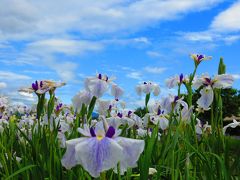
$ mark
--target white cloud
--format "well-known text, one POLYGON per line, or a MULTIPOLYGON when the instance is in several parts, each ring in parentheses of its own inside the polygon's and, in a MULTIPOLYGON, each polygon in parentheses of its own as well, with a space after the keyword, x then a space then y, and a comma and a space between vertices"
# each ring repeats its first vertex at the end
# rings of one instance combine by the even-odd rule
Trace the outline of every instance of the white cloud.
POLYGON ((192 42, 209 42, 213 43, 218 41, 223 42, 228 45, 230 45, 235 42, 239 40, 240 40, 240 35, 236 33, 240 32, 240 18, 237 17, 240 17, 240 0, 236 1, 238 2, 233 3, 230 7, 225 10, 221 12, 216 16, 215 16, 210 25, 209 28, 204 31, 194 32, 178 32, 177 34, 179 35, 186 40, 192 42))
POLYGON ((32 94, 24 93, 22 92, 20 93, 16 91, 11 91, 13 92, 8 92, 8 95, 14 103, 18 103, 20 102, 24 104, 28 104, 34 102, 36 102, 37 101, 36 96, 35 96, 32 94))
POLYGON ((68 55, 73 55, 82 54, 83 52, 90 51, 97 51, 102 49, 104 47, 98 42, 94 42, 82 40, 78 40, 62 39, 44 39, 46 40, 41 40, 28 44, 28 47, 27 47, 30 52, 35 54, 50 53, 62 53, 68 55))
POLYGON ((45 71, 31 70, 23 70, 24 73, 35 74, 45 74, 50 75, 48 74, 52 74, 54 73, 49 71, 45 71))
POLYGON ((178 18, 187 13, 197 11, 201 11, 210 8, 223 1, 221 0, 196 0, 192 1, 188 0, 170 0, 166 1, 152 0, 127 1, 115 0, 98 1, 92 0, 85 1, 71 0, 67 1, 63 0, 53 1, 44 0, 40 1, 15 0, 11 1, 5 0, 1 0, 0 15, 0 38, 5 39, 32 39, 44 35, 52 35, 56 37, 63 36, 67 34, 70 31, 78 32, 86 34, 101 34, 121 32, 133 32, 152 25, 159 22, 178 18))
POLYGON ((134 79, 141 80, 142 78, 142 74, 139 72, 131 72, 127 74, 126 73, 126 77, 134 79))
POLYGON ((240 74, 232 74, 233 78, 236 80, 240 80, 240 74))
POLYGON ((149 73, 158 74, 160 74, 167 70, 167 68, 163 67, 148 67, 150 66, 146 67, 145 66, 144 70, 149 73))
POLYGON ((176 33, 178 34, 184 39, 190 42, 198 42, 213 43, 218 41, 223 42, 228 45, 230 45, 235 42, 239 40, 240 40, 240 35, 230 34, 232 33, 228 34, 225 33, 223 34, 219 32, 215 32, 215 31, 208 29, 210 30, 199 32, 186 32, 176 33))
POLYGON ((225 37, 222 39, 226 42, 225 43, 230 45, 235 42, 239 40, 240 40, 240 35, 230 35, 225 37))
POLYGON ((19 94, 25 97, 32 98, 34 97, 33 94, 28 93, 24 92, 19 92, 19 94))
POLYGON ((178 33, 183 36, 184 39, 191 41, 212 41, 218 36, 220 35, 217 35, 208 31, 203 31, 205 32, 194 32, 182 33, 178 33))
POLYGON ((148 38, 144 37, 141 37, 137 38, 132 39, 136 42, 145 43, 146 44, 150 44, 150 42, 148 38))
POLYGON ((211 29, 216 30, 214 31, 227 32, 236 31, 240 31, 240 1, 238 1, 235 3, 230 7, 216 16, 211 24, 211 29))
POLYGON ((0 82, 0 89, 3 89, 7 87, 7 84, 4 82, 0 82))
POLYGON ((7 81, 22 80, 29 80, 32 78, 29 76, 24 75, 11 72, 7 71, 0 71, 0 79, 9 80, 7 81))
POLYGON ((153 51, 147 51, 146 54, 151 57, 161 57, 162 56, 159 52, 153 51))

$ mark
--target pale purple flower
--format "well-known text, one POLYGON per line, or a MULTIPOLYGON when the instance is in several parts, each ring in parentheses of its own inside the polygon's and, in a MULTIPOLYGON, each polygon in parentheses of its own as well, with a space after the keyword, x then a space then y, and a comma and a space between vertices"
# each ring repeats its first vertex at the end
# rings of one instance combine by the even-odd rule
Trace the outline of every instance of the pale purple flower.
POLYGON ((2 112, 8 107, 9 101, 8 103, 8 98, 4 96, 0 96, 0 112, 2 112))
POLYGON ((173 77, 169 78, 165 81, 167 87, 170 88, 170 89, 175 87, 185 82, 187 82, 188 78, 186 75, 184 78, 183 74, 179 74, 181 75, 177 75, 173 77))
POLYGON ((109 100, 100 100, 100 98, 97 102, 97 113, 98 111, 99 115, 102 115, 107 116, 109 111, 110 113, 111 111, 114 106, 114 104, 109 100))
POLYGON ((122 175, 128 168, 132 168, 137 166, 137 161, 144 148, 144 141, 120 137, 118 137, 117 131, 111 126, 104 126, 104 122, 100 122, 96 124, 95 128, 93 127, 89 128, 86 124, 83 129, 79 128, 79 132, 86 137, 83 137, 66 141, 67 150, 62 159, 62 164, 65 168, 70 169, 78 164, 82 165, 85 170, 88 171, 91 176, 95 177, 99 177, 101 172, 114 168, 117 173, 117 166, 120 162, 120 171, 122 175))
POLYGON ((153 96, 158 96, 160 93, 160 88, 158 84, 154 83, 149 81, 150 82, 144 82, 136 86, 136 91, 138 95, 141 95, 142 93, 147 94, 152 93, 155 95, 153 96))
POLYGON ((98 98, 99 98, 108 90, 110 82, 111 83, 113 82, 111 81, 115 78, 109 78, 108 76, 100 74, 97 74, 96 77, 89 77, 85 79, 85 87, 87 91, 91 92, 92 95, 98 98))
POLYGON ((203 75, 202 77, 198 78, 193 81, 193 87, 196 89, 200 88, 201 86, 203 87, 200 92, 201 96, 198 100, 197 103, 199 107, 205 110, 208 110, 210 105, 212 104, 214 98, 214 94, 213 89, 223 89, 230 88, 232 85, 234 80, 232 76, 227 74, 223 74, 221 75, 217 75, 212 79, 207 75, 203 75))
POLYGON ((195 125, 196 133, 196 134, 201 135, 205 132, 207 132, 211 133, 211 125, 207 124, 209 123, 207 121, 204 125, 198 118, 197 120, 197 124, 195 125))
POLYGON ((111 95, 114 96, 115 100, 118 101, 121 96, 122 96, 124 92, 122 88, 121 88, 115 84, 113 84, 111 90, 111 95))
POLYGON ((133 111, 129 110, 121 110, 123 111, 119 111, 111 113, 111 117, 109 118, 107 118, 107 120, 110 124, 114 124, 114 128, 116 128, 120 125, 125 125, 127 124, 129 128, 135 125, 138 127, 142 127, 143 126, 143 122, 141 118, 135 114, 134 113, 133 111))
POLYGON ((190 122, 190 120, 192 115, 193 109, 193 107, 189 107, 187 103, 184 100, 183 102, 183 97, 179 98, 181 97, 175 96, 169 95, 169 96, 162 99, 162 101, 160 101, 160 106, 163 111, 164 109, 164 113, 167 114, 171 113, 172 112, 176 113, 178 115, 178 119, 186 122, 190 122))
POLYGON ((73 107, 75 112, 79 112, 81 109, 83 104, 85 104, 87 106, 89 105, 93 96, 89 91, 84 90, 82 91, 81 91, 75 95, 72 99, 72 101, 73 107))
POLYGON ((200 64, 203 60, 210 60, 213 58, 211 56, 207 56, 200 54, 191 54, 190 56, 194 61, 196 66, 200 64))
POLYGON ((151 122, 151 123, 156 125, 158 124, 160 129, 164 130, 168 128, 169 124, 169 120, 166 117, 165 111, 161 109, 160 103, 158 102, 156 102, 156 103, 150 106, 149 109, 149 113, 147 113, 144 117, 144 125, 146 128, 149 122, 151 122))

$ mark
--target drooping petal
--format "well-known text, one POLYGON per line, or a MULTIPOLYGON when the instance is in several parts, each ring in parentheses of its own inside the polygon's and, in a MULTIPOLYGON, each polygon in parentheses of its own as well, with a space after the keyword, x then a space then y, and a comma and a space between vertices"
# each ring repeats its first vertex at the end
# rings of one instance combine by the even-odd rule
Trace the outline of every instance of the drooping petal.
POLYGON ((106 116, 110 106, 112 106, 111 101, 107 100, 107 101, 102 100, 98 100, 97 103, 97 108, 98 106, 97 110, 100 115, 102 115, 106 116))
POLYGON ((152 93, 151 92, 153 89, 153 84, 149 82, 145 84, 144 84, 142 88, 142 91, 146 94, 152 93))
POLYGON ((111 126, 112 126, 116 129, 118 129, 119 126, 123 124, 123 122, 119 119, 121 118, 115 117, 111 117, 106 119, 108 124, 111 126))
POLYGON ((108 83, 105 81, 98 79, 94 80, 91 80, 88 84, 88 88, 93 95, 99 98, 100 97, 107 91, 108 87, 108 83))
POLYGON ((86 124, 85 123, 83 128, 79 128, 77 129, 79 133, 80 133, 86 137, 91 137, 90 129, 88 125, 86 124))
POLYGON ((160 117, 159 122, 159 127, 163 130, 167 129, 169 125, 169 123, 168 119, 164 117, 160 117))
POLYGON ((211 105, 213 101, 214 95, 212 88, 209 85, 208 87, 204 87, 200 92, 201 96, 198 100, 197 103, 199 106, 200 107, 204 109, 204 110, 208 110, 209 106, 211 105))
POLYGON ((178 77, 176 76, 174 77, 172 77, 166 80, 165 83, 167 87, 171 89, 172 88, 176 87, 178 84, 178 77))
POLYGON ((113 84, 111 90, 111 95, 114 96, 115 100, 119 100, 119 99, 123 94, 124 93, 123 89, 119 87, 115 84, 113 84))
POLYGON ((79 143, 84 141, 87 139, 85 138, 79 138, 75 139, 66 141, 66 145, 67 149, 61 161, 62 165, 67 169, 70 169, 76 165, 80 163, 76 158, 75 156, 76 156, 75 146, 79 143))
POLYGON ((172 103, 174 99, 172 96, 167 97, 163 98, 160 102, 161 107, 167 115, 169 113, 172 111, 172 103))
POLYGON ((154 96, 158 96, 160 93, 160 87, 156 84, 154 84, 153 88, 153 92, 154 96))
POLYGON ((229 88, 233 85, 234 79, 232 75, 224 74, 220 75, 217 75, 214 79, 215 83, 214 81, 213 88, 220 88, 218 89, 223 88, 221 89, 229 88))
POLYGON ((192 87, 195 89, 199 89, 203 84, 203 82, 204 82, 202 78, 195 78, 193 81, 192 87))
POLYGON ((184 108, 183 108, 181 112, 181 116, 182 120, 188 122, 189 123, 190 122, 193 111, 193 106, 188 109, 184 108))
POLYGON ((81 164, 86 171, 88 171, 91 176, 95 177, 99 177, 101 172, 116 167, 117 164, 123 156, 123 149, 117 142, 112 139, 106 137, 101 140, 97 140, 97 138, 89 138, 86 140, 79 143, 78 144, 75 149, 76 152, 75 155, 76 160, 81 164))
MULTIPOLYGON (((132 168, 137 166, 137 162, 141 153, 143 152, 145 143, 144 144, 144 140, 128 139, 130 138, 117 137, 119 138, 115 138, 115 141, 122 147, 123 151, 123 156, 121 157, 120 166, 120 173, 123 174, 126 170, 127 172, 127 168, 132 168)), ((117 171, 116 167, 114 171, 117 172, 117 171)))

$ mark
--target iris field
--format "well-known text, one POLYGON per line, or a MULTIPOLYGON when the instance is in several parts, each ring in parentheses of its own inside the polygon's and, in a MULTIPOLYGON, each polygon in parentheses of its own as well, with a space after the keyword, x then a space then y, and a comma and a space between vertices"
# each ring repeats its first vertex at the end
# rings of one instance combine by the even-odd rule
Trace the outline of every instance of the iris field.
POLYGON ((240 179, 240 140, 225 134, 227 128, 236 128, 240 123, 235 120, 224 127, 223 123, 221 90, 232 87, 233 77, 226 73, 226 67, 222 59, 219 61, 218 74, 213 76, 206 74, 198 75, 197 70, 201 63, 205 63, 212 58, 204 55, 192 54, 193 66, 193 72, 189 75, 177 75, 166 80, 166 87, 171 88, 178 88, 178 93, 165 97, 159 96, 161 89, 158 84, 149 81, 136 85, 136 93, 140 96, 145 96, 145 107, 139 111, 128 108, 128 103, 120 100, 125 91, 114 82, 114 78, 101 74, 86 78, 84 83, 86 87, 73 97, 71 106, 58 101, 56 88, 64 88, 65 82, 56 82, 48 80, 38 80, 28 87, 19 90, 19 94, 33 93, 37 96, 38 102, 30 107, 10 104, 11 97, 0 96, 0 179, 65 179, 69 180, 84 179, 99 179, 103 180, 120 179, 126 180, 135 179, 145 180, 150 179, 204 179, 208 180, 215 179, 240 179), (197 107, 193 106, 192 98, 195 90, 200 90, 200 97, 197 101, 197 107), (208 112, 212 113, 210 119, 198 119, 199 115, 208 112), (105 100, 101 97, 108 92, 112 93, 112 100, 105 100), (154 104, 148 104, 152 96, 156 96, 154 104))

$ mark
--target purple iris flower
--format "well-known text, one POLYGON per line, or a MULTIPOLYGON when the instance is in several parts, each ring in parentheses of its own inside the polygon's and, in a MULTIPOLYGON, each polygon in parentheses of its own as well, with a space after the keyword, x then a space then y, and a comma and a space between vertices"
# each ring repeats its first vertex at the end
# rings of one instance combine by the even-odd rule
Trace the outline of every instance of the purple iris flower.
POLYGON ((98 79, 102 79, 102 75, 100 74, 98 74, 98 79))
POLYGON ((203 61, 201 60, 204 59, 204 55, 197 55, 197 61, 199 62, 203 61))
POLYGON ((158 110, 157 115, 161 115, 161 113, 162 113, 160 108, 158 108, 158 110))
POLYGON ((106 77, 106 82, 107 82, 109 78, 108 77, 107 75, 106 77))
POLYGON ((174 97, 174 102, 172 103, 176 103, 177 101, 178 99, 179 101, 179 97, 177 96, 174 97))
POLYGON ((56 110, 56 111, 60 111, 60 110, 62 107, 62 103, 61 103, 57 105, 56 110))
POLYGON ((121 113, 117 113, 117 116, 120 118, 124 117, 123 116, 123 114, 121 113))
POLYGON ((35 91, 39 90, 38 89, 38 81, 35 81, 35 83, 32 83, 32 89, 35 91))
POLYGON ((137 161, 144 148, 144 141, 120 137, 117 136, 121 133, 112 126, 109 126, 101 121, 97 123, 95 127, 89 128, 86 124, 83 129, 81 128, 78 129, 81 134, 86 137, 83 137, 66 141, 67 150, 62 159, 62 164, 65 168, 70 169, 75 166, 79 164, 87 171, 88 171, 91 176, 95 177, 99 177, 100 173, 108 170, 114 168, 114 172, 118 173, 117 172, 117 166, 120 162, 120 171, 122 175, 128 168, 132 168, 137 166, 137 161))
POLYGON ((180 82, 180 85, 183 81, 183 77, 184 79, 183 74, 180 74, 179 78, 180 82))
POLYGON ((109 105, 109 106, 108 110, 111 111, 112 109, 112 105, 109 105))
POLYGON ((132 113, 132 111, 128 111, 128 115, 127 115, 129 118, 132 113))
POLYGON ((205 82, 203 82, 203 85, 208 86, 209 85, 213 85, 213 80, 212 82, 211 78, 205 78, 205 82))

